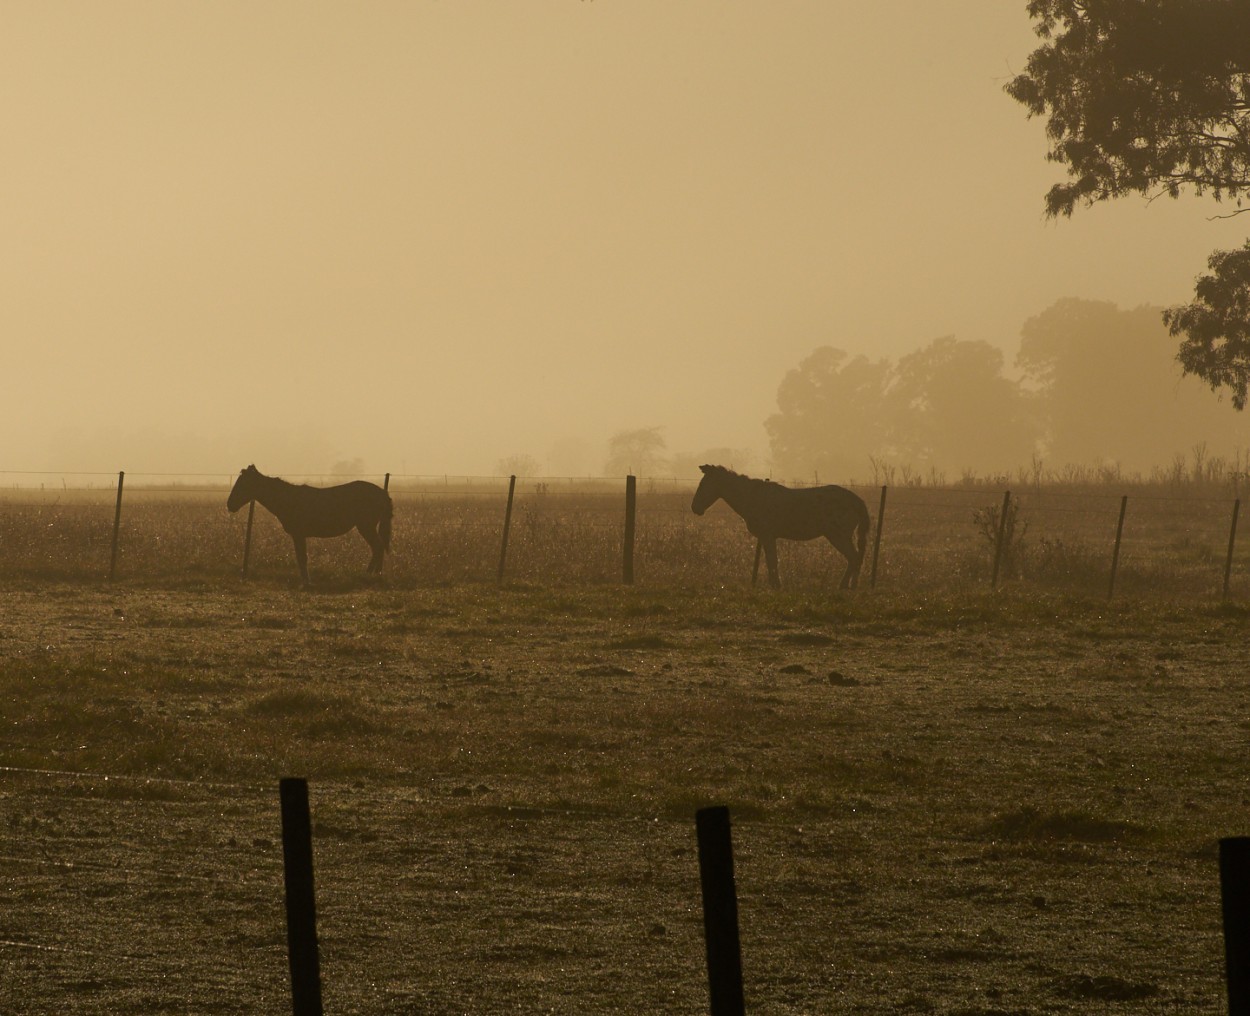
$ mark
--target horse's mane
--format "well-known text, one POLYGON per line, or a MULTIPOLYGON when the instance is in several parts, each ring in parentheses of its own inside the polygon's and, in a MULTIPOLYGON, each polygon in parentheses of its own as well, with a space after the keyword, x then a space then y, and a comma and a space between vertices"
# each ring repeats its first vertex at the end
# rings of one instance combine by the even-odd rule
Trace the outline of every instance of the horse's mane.
POLYGON ((716 465, 705 465, 701 467, 704 472, 713 471, 725 480, 740 484, 763 485, 772 485, 772 480, 751 477, 724 466, 716 465))
POLYGON ((253 463, 241 471, 241 475, 248 473, 249 471, 254 474, 256 478, 267 483, 287 488, 296 488, 299 486, 276 476, 270 476, 259 471, 253 463))

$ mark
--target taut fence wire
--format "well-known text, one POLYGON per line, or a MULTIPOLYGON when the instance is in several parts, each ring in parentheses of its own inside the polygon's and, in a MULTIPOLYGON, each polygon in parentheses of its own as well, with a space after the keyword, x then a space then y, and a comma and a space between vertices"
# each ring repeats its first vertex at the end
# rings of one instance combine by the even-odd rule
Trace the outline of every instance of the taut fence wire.
MULTIPOLYGON (((1239 500, 1230 492, 1199 485, 1186 489, 1044 486, 1015 491, 979 486, 854 486, 874 517, 865 552, 863 587, 931 591, 1025 586, 1053 591, 1120 596, 1234 597, 1246 595, 1247 549, 1236 533, 1239 500)), ((392 473, 359 477, 290 474, 291 481, 322 484, 360 478, 387 485, 394 504, 394 540, 384 570, 387 582, 402 585, 499 581, 571 584, 634 583, 641 586, 750 584, 756 547, 740 519, 721 502, 700 519, 689 511, 695 480, 614 477, 608 478, 420 475, 392 473)), ((228 514, 224 502, 234 476, 215 474, 9 472, 0 472, 0 579, 168 581, 242 576, 260 580, 289 581, 294 573, 291 541, 268 511, 258 510, 249 533, 246 513, 228 514)), ((825 542, 782 542, 779 546, 783 587, 815 591, 836 584, 843 562, 825 542)), ((362 540, 351 533, 341 539, 313 541, 309 551, 313 580, 343 580, 362 570, 369 554, 362 540)))

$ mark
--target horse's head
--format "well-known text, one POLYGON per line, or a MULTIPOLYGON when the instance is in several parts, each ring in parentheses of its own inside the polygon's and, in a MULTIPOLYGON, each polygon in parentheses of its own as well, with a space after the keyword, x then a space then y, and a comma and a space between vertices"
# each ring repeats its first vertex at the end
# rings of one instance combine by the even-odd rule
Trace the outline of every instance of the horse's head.
POLYGON ((699 467, 704 475, 692 499, 692 511, 697 515, 703 515, 710 506, 722 496, 721 483, 724 479, 725 471, 721 466, 703 465, 699 467))
POLYGON ((250 465, 241 471, 228 497, 227 508, 232 513, 238 512, 243 505, 255 499, 255 487, 256 481, 261 475, 254 465, 250 465))

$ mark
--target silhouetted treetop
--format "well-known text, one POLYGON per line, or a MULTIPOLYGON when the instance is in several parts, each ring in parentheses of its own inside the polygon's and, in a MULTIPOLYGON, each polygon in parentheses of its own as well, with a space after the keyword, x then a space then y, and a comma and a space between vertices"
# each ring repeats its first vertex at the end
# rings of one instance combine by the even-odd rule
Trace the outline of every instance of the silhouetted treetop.
POLYGON ((1184 335, 1177 358, 1185 371, 1202 377, 1214 389, 1228 387, 1235 409, 1245 409, 1250 382, 1250 242, 1238 250, 1215 252, 1208 261, 1212 274, 1199 277, 1195 287, 1195 300, 1189 304, 1164 311, 1164 319, 1172 336, 1184 335))
POLYGON ((1075 207, 1136 192, 1149 196, 1165 193, 1175 197, 1186 187, 1218 198, 1240 198, 1250 184, 1250 4, 1225 0, 1031 0, 1027 8, 1044 43, 1029 56, 1026 71, 1008 83, 1005 91, 1027 108, 1030 116, 1047 116, 1047 133, 1051 141, 1050 160, 1068 166, 1070 181, 1053 186, 1045 198, 1048 215, 1070 215, 1075 207))
MULTIPOLYGON (((1069 182, 1054 185, 1045 197, 1049 216, 1070 215, 1078 203, 1086 205, 1132 193, 1178 196, 1184 190, 1234 200, 1239 213, 1250 182, 1250 4, 1243 0, 1029 0, 1028 9, 1043 43, 1030 55, 1026 71, 1007 84, 1006 91, 1028 109, 1030 116, 1046 116, 1051 148, 1047 158, 1068 167, 1069 182)), ((1199 376, 1214 389, 1229 387, 1234 407, 1244 409, 1250 377, 1250 249, 1216 252, 1208 261, 1213 273, 1199 280, 1194 303, 1164 313, 1172 336, 1186 335, 1177 357, 1185 372, 1199 376)))

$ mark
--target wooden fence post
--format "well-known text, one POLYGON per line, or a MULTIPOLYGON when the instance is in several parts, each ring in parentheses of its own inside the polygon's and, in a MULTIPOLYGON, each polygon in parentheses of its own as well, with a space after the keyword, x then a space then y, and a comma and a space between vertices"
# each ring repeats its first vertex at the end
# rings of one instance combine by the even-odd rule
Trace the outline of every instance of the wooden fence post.
POLYGON ((1234 502, 1228 542, 1228 546, 1223 581, 1222 599, 1228 599, 1231 571, 1233 559, 1240 501, 1239 497, 1234 502))
POLYGON ((115 577, 119 542, 119 534, 124 478, 124 471, 119 471, 118 476, 115 515, 112 537, 111 556, 109 574, 109 582, 113 581, 115 577))
POLYGON ((497 578, 497 582, 502 583, 504 576, 507 550, 508 546, 516 480, 515 474, 510 477, 499 562, 497 578))
POLYGON ((315 910, 312 856, 311 829, 307 781, 301 778, 282 778, 280 784, 288 947, 294 1016, 323 1016, 315 910))
POLYGON ((991 589, 996 589, 1000 570, 1000 564, 1004 548, 1006 529, 1011 496, 1010 491, 1006 491, 1002 503, 995 543, 995 548, 991 584, 991 589))
POLYGON ((383 487, 384 491, 389 492, 389 483, 391 475, 388 471, 384 477, 384 482, 383 487))
POLYGON ((1250 836, 1221 839, 1219 856, 1229 1016, 1250 1016, 1250 836))
POLYGON ((1128 501, 1128 495, 1122 496, 1116 532, 1108 593, 1108 601, 1112 600, 1117 575, 1123 529, 1128 501))
POLYGON ((636 513, 636 477, 629 474, 626 478, 626 500, 624 542, 623 578, 624 584, 632 584, 634 580, 634 552, 636 513))
POLYGON ((728 807, 701 808, 696 814, 696 821, 711 1007, 711 1016, 744 1016, 744 1003, 737 905, 728 807))
POLYGON ((246 527, 244 552, 242 570, 242 576, 244 579, 248 578, 255 506, 255 500, 249 501, 249 509, 246 527))
POLYGON ((888 486, 882 485, 874 540, 870 584, 870 588, 875 588, 877 576, 878 561, 888 486))

